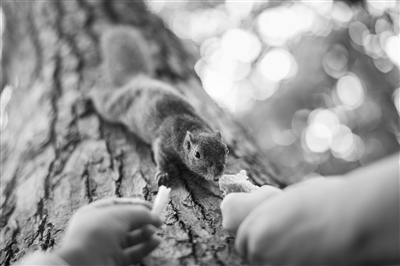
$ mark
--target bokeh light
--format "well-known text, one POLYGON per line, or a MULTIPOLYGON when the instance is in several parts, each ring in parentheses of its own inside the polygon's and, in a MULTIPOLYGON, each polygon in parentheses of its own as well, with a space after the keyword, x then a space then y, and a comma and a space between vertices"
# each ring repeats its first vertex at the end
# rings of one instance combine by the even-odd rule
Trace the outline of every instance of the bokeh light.
POLYGON ((353 17, 353 12, 352 10, 346 3, 342 2, 336 1, 333 6, 331 11, 331 15, 333 19, 339 23, 344 24, 349 22, 353 17))
POLYGON ((309 116, 309 123, 312 125, 317 125, 317 127, 314 127, 314 132, 313 132, 317 137, 331 139, 334 134, 337 130, 337 128, 339 124, 339 119, 335 113, 329 110, 325 109, 317 109, 313 111, 312 111, 309 116))
POLYGON ((191 34, 191 28, 192 19, 193 15, 192 12, 185 11, 181 11, 176 14, 172 19, 170 23, 170 26, 174 31, 177 36, 184 39, 188 39, 192 37, 191 34))
POLYGON ((395 8, 396 4, 396 1, 381 1, 371 0, 367 0, 367 6, 368 10, 371 14, 376 16, 380 16, 384 14, 385 10, 392 8, 395 8))
POLYGON ((337 44, 336 44, 332 46, 332 48, 324 55, 323 62, 323 67, 326 73, 332 77, 337 78, 338 78, 344 74, 347 70, 348 58, 348 53, 345 47, 341 45, 337 44))
POLYGON ((321 153, 326 152, 329 148, 329 138, 320 137, 321 133, 325 133, 325 134, 329 132, 325 125, 321 124, 313 124, 306 129, 304 139, 305 144, 306 144, 305 148, 307 148, 311 151, 317 153, 321 153))
POLYGON ((330 147, 333 138, 339 128, 339 119, 335 113, 327 109, 316 109, 309 114, 308 121, 309 125, 306 130, 304 138, 305 144, 308 149, 313 152, 317 152, 321 153, 327 151, 330 147))
POLYGON ((276 48, 268 52, 261 60, 258 66, 259 69, 265 78, 273 82, 278 82, 284 79, 290 78, 292 76, 296 74, 297 70, 297 64, 295 60, 291 54, 286 49, 276 48))
POLYGON ((360 137, 352 133, 348 127, 342 125, 339 131, 332 140, 331 145, 332 154, 337 158, 343 159, 347 161, 355 161, 359 159, 363 155, 364 147, 363 142, 360 137))
POLYGON ((240 29, 231 29, 224 33, 221 40, 221 45, 224 52, 231 56, 231 57, 244 62, 252 62, 257 58, 260 53, 261 49, 261 44, 259 40, 255 35, 240 29))
POLYGON ((387 58, 383 58, 382 57, 374 59, 373 60, 374 64, 377 69, 383 73, 387 73, 391 71, 394 67, 393 63, 389 60, 387 58))
POLYGON ((337 83, 336 87, 336 91, 338 96, 342 103, 350 108, 355 108, 359 106, 363 103, 365 97, 363 88, 361 83, 359 79, 354 75, 347 75, 345 76, 340 78, 337 83))
POLYGON ((216 71, 206 71, 203 78, 203 85, 208 94, 215 99, 220 99, 224 98, 228 96, 232 89, 233 83, 233 81, 227 77, 222 73, 220 73, 216 71))
POLYGON ((165 1, 155 1, 147 0, 147 5, 150 10, 155 13, 159 13, 164 7, 165 5, 165 1))
POLYGON ((195 41, 200 43, 206 39, 220 33, 225 31, 229 26, 228 20, 227 18, 227 14, 222 11, 218 9, 214 9, 210 10, 207 9, 203 10, 198 10, 194 15, 190 24, 191 30, 190 28, 191 39, 195 41))
POLYGON ((259 31, 265 42, 270 45, 283 45, 288 39, 292 38, 298 34, 301 29, 299 25, 301 25, 301 21, 297 14, 291 9, 287 7, 282 6, 280 7, 272 8, 266 10, 258 16, 257 23, 259 31))
POLYGON ((226 0, 225 3, 225 7, 229 14, 234 17, 240 19, 247 18, 252 10, 254 6, 254 1, 234 1, 226 0))
POLYGON ((399 52, 400 48, 399 35, 394 35, 396 36, 391 36, 387 38, 384 45, 384 49, 387 55, 390 59, 394 63, 398 66, 400 65, 400 54, 399 52))
POLYGON ((351 23, 349 27, 349 34, 353 42, 359 45, 362 45, 364 37, 370 33, 368 27, 367 29, 366 25, 359 21, 355 21, 351 23))
POLYGON ((380 18, 376 20, 375 26, 375 30, 376 34, 379 34, 385 32, 390 31, 391 26, 389 20, 388 22, 387 18, 380 18))
POLYGON ((309 31, 314 27, 316 16, 315 11, 307 6, 307 5, 296 3, 290 7, 297 16, 299 21, 298 22, 299 24, 297 25, 298 29, 298 31, 304 32, 305 33, 309 31))
POLYGON ((325 34, 330 30, 324 18, 316 14, 315 10, 304 4, 295 3, 295 4, 288 6, 282 6, 269 9, 266 10, 257 17, 257 28, 264 42, 269 45, 274 46, 282 46, 291 41, 300 35, 307 32, 312 31, 321 35, 325 34))

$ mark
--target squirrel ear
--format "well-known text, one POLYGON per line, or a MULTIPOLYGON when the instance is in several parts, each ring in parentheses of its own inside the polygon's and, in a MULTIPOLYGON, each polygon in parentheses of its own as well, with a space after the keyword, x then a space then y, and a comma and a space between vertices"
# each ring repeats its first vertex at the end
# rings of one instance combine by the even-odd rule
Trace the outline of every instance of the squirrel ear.
POLYGON ((187 150, 188 148, 188 151, 191 147, 191 145, 193 141, 193 135, 188 131, 187 130, 184 142, 184 144, 187 150))
POLYGON ((193 142, 193 136, 191 132, 189 131, 187 131, 186 134, 186 139, 187 139, 191 142, 193 142))
POLYGON ((216 136, 220 139, 222 139, 222 136, 219 130, 218 129, 215 133, 216 136))

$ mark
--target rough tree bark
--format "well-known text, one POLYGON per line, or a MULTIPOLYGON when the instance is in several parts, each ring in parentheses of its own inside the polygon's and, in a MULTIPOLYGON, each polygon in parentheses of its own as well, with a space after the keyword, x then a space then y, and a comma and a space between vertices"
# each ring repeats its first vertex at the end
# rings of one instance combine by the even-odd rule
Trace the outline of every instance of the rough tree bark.
MULTIPOLYGON (((7 19, 4 40, 2 71, 5 80, 14 85, 11 99, 7 105, 8 123, 1 133, 1 244, 0 265, 8 265, 14 263, 27 253, 36 250, 52 250, 59 245, 68 220, 76 209, 97 199, 109 197, 137 197, 152 201, 157 189, 154 178, 155 170, 150 148, 125 130, 122 126, 106 123, 93 111, 84 99, 87 92, 97 86, 107 86, 102 73, 98 39, 106 28, 121 24, 134 26, 140 29, 151 44, 157 66, 157 77, 175 86, 195 106, 214 128, 220 129, 230 151, 229 160, 242 158, 228 168, 228 172, 235 173, 242 169, 246 169, 254 183, 279 185, 279 176, 266 157, 259 149, 251 136, 226 113, 215 104, 204 91, 193 69, 195 57, 164 25, 161 19, 148 12, 144 4, 137 1, 72 1, 48 1, 4 2, 2 6, 7 19)), ((195 183, 182 181, 174 185, 171 201, 164 212, 165 224, 157 234, 163 238, 161 246, 141 263, 141 265, 241 265, 245 264, 234 251, 234 240, 221 227, 219 205, 222 197, 195 183)))

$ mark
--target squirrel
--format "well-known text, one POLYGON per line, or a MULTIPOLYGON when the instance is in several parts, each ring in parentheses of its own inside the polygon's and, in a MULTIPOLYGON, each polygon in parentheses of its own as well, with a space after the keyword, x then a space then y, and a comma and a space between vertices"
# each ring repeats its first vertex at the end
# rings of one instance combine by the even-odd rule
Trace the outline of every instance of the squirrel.
POLYGON ((227 147, 222 141, 221 133, 212 129, 196 112, 193 106, 187 101, 171 86, 152 77, 155 73, 155 69, 149 49, 143 36, 137 29, 125 26, 121 26, 112 29, 101 36, 101 48, 105 68, 114 88, 112 89, 91 91, 90 97, 96 110, 103 119, 110 122, 122 123, 127 129, 152 146, 154 159, 157 166, 156 181, 159 186, 168 184, 172 179, 176 177, 179 165, 185 165, 188 169, 209 181, 218 181, 225 171, 227 158, 229 151, 227 147))

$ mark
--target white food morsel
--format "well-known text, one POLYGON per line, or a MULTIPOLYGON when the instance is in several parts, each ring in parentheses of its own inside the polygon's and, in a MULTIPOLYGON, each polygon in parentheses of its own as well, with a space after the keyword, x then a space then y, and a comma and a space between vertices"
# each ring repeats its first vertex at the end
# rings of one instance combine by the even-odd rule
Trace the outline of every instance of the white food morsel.
POLYGON ((162 211, 167 203, 169 202, 170 198, 169 196, 171 189, 164 186, 160 186, 159 189, 158 193, 154 201, 152 212, 156 215, 160 216, 162 211))

